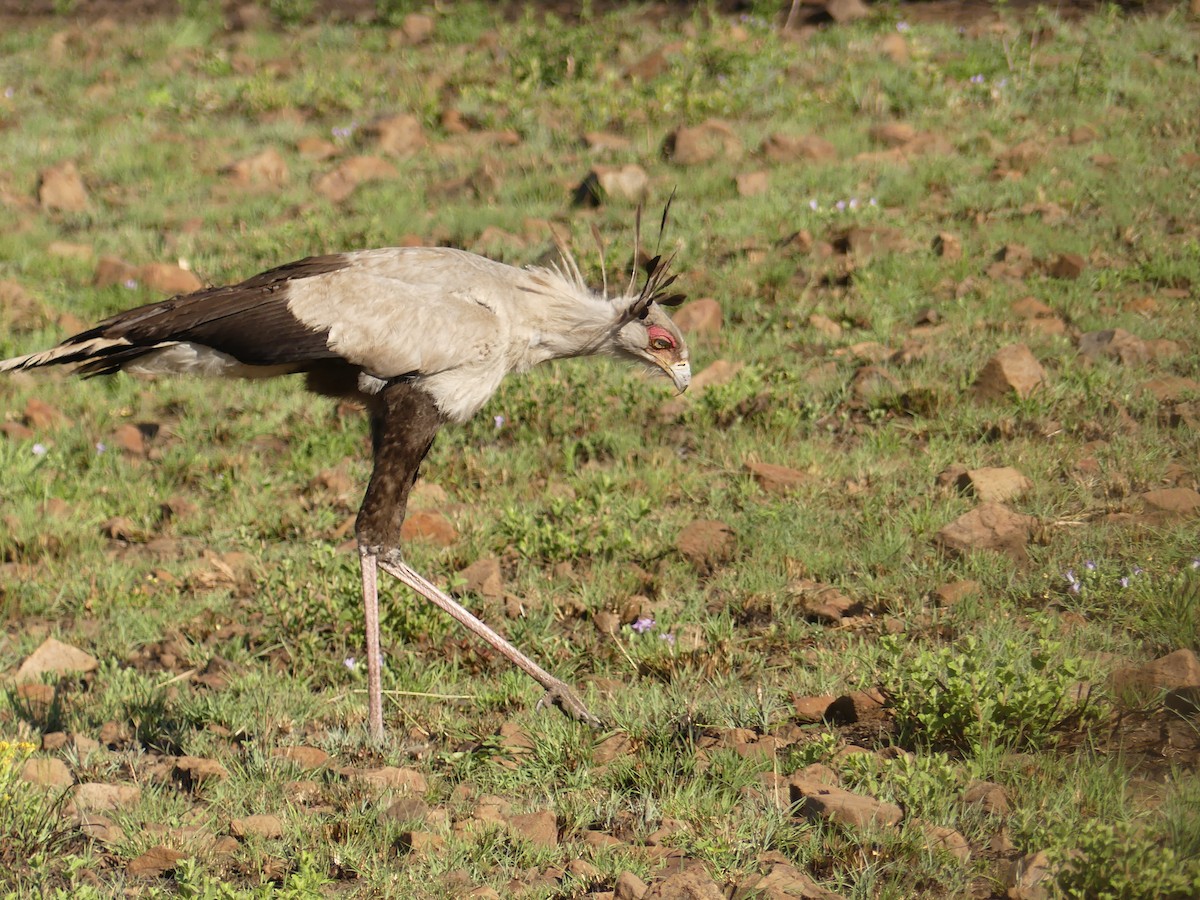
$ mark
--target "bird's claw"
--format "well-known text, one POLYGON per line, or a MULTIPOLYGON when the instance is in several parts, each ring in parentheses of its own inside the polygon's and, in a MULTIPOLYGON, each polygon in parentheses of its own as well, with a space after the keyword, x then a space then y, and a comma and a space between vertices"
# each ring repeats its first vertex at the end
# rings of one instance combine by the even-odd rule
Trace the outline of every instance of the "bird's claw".
POLYGON ((538 710, 552 706, 556 707, 570 718, 594 728, 599 728, 603 726, 602 721, 588 710, 580 698, 564 683, 559 683, 549 686, 546 692, 536 705, 538 710))

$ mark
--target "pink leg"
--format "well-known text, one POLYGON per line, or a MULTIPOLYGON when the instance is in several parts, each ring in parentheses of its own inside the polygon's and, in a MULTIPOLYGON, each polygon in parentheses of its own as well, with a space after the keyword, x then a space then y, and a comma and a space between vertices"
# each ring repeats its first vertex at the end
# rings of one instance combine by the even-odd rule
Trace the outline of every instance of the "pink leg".
POLYGON ((447 613, 467 629, 488 643, 542 686, 547 692, 538 706, 555 705, 571 718, 593 726, 600 726, 600 720, 590 712, 568 685, 554 677, 465 608, 414 571, 396 555, 385 555, 379 562, 379 566, 447 613))
POLYGON ((369 730, 372 739, 381 740, 384 735, 382 707, 380 627, 377 576, 377 555, 360 549, 360 555, 367 649, 369 730))

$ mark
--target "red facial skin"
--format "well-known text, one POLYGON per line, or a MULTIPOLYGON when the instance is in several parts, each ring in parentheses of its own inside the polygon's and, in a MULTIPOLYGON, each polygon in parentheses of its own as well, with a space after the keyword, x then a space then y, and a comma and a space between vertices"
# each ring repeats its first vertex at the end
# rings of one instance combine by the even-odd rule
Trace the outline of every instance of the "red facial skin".
POLYGON ((667 344, 667 349, 673 349, 675 346, 675 341, 672 335, 660 326, 654 325, 650 325, 647 330, 649 339, 652 345, 655 340, 665 340, 667 344))

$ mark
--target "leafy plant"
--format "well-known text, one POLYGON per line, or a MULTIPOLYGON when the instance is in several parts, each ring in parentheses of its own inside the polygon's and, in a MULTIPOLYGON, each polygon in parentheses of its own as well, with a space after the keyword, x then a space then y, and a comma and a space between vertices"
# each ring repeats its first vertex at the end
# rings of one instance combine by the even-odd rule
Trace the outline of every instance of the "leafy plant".
POLYGON ((945 746, 967 751, 998 743, 1019 747, 1042 747, 1056 730, 1069 723, 1085 721, 1095 715, 1090 692, 1078 689, 1085 667, 1082 658, 1064 655, 1061 643, 1042 636, 1030 639, 1006 638, 991 646, 975 635, 967 635, 955 645, 907 653, 904 641, 891 636, 883 640, 884 670, 883 682, 903 739, 925 746, 945 746))
POLYGON ((1074 900, 1185 900, 1200 896, 1200 857, 1181 858, 1172 847, 1132 823, 1110 823, 1089 819, 1066 840, 1067 848, 1057 848, 1050 853, 1051 859, 1060 866, 1056 881, 1065 896, 1074 900))

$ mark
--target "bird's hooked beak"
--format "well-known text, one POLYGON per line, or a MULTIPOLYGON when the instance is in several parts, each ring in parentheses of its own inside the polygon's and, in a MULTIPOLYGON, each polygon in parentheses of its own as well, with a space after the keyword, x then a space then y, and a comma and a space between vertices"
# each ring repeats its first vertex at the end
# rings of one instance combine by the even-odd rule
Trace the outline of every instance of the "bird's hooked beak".
POLYGON ((664 370, 672 380, 680 394, 686 391, 691 382, 691 371, 689 361, 685 359, 673 364, 663 366, 664 370))

